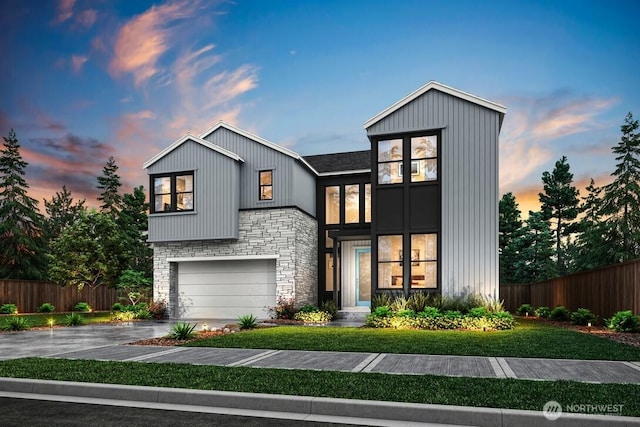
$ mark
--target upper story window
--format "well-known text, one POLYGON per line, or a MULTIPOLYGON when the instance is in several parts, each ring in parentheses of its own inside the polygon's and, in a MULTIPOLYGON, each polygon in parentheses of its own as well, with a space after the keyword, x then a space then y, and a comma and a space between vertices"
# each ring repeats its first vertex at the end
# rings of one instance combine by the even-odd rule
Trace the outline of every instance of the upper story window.
POLYGON ((437 150, 438 138, 435 134, 429 136, 411 137, 411 182, 416 182, 433 181, 437 180, 437 150))
POLYGON ((371 220, 371 184, 366 182, 365 187, 365 222, 370 224, 371 220))
POLYGON ((271 170, 259 171, 259 200, 273 200, 273 171, 271 170))
POLYGON ((153 213, 167 212, 192 211, 194 208, 193 202, 194 198, 193 172, 181 172, 171 174, 155 175, 152 177, 153 183, 153 192, 152 196, 153 202, 153 213))
POLYGON ((353 184, 351 185, 345 185, 345 224, 360 223, 360 184, 353 184))
POLYGON ((403 183, 403 139, 393 139, 391 140, 382 140, 378 141, 378 184, 388 184, 403 183))
POLYGON ((326 186, 325 189, 325 224, 340 224, 340 186, 326 186))

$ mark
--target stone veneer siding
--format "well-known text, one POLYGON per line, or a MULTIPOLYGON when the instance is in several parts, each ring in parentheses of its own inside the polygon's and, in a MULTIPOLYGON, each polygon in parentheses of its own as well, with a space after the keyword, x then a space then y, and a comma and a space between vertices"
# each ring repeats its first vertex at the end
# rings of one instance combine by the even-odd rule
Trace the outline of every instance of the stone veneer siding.
POLYGON ((276 298, 281 297, 288 299, 295 298, 296 306, 300 307, 309 304, 317 304, 317 220, 295 208, 278 208, 272 209, 239 211, 239 238, 235 240, 216 240, 165 242, 157 242, 153 244, 154 256, 154 298, 167 300, 169 316, 175 318, 178 311, 177 264, 166 261, 171 258, 207 257, 226 256, 276 255, 276 298))

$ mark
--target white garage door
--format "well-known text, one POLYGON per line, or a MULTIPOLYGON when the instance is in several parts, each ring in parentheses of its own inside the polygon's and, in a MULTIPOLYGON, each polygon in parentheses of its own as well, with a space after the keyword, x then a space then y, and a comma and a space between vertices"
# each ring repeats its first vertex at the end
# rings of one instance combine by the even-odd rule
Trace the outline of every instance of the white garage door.
POLYGON ((239 315, 252 314, 261 319, 269 317, 266 307, 275 306, 276 296, 275 259, 260 259, 256 260, 210 261, 182 262, 178 264, 179 317, 183 318, 198 319, 237 319, 239 315))

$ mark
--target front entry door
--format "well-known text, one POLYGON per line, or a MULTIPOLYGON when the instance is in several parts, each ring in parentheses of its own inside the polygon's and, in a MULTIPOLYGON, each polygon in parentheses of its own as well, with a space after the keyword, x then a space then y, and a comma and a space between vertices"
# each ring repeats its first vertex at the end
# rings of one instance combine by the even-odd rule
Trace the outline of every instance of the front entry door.
POLYGON ((356 248, 355 251, 356 264, 355 273, 356 274, 355 281, 355 286, 356 306, 370 306, 371 302, 371 248, 356 248))

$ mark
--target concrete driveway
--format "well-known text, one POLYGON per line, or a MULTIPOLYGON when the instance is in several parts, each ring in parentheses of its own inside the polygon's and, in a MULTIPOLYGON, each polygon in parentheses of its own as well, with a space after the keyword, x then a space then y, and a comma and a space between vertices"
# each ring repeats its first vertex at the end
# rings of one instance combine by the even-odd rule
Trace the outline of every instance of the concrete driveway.
POLYGON ((167 321, 165 322, 134 322, 118 324, 99 324, 71 327, 54 328, 49 330, 40 330, 0 333, 0 360, 14 359, 25 357, 42 357, 72 351, 95 348, 109 345, 122 344, 139 340, 163 336, 167 335, 175 321, 167 321))

